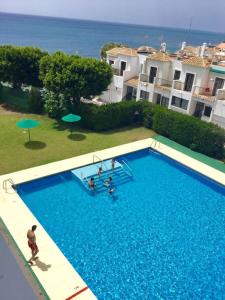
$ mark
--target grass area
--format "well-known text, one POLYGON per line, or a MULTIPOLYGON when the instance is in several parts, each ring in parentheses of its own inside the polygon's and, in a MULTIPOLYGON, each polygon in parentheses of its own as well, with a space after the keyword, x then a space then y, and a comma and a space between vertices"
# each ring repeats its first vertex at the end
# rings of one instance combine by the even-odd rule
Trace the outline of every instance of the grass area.
POLYGON ((2 86, 0 92, 0 103, 3 103, 6 109, 9 108, 14 111, 19 112, 28 112, 29 110, 28 105, 28 101, 29 93, 18 89, 13 89, 8 87, 2 86))
POLYGON ((99 133, 85 130, 78 127, 74 127, 74 132, 71 136, 67 126, 60 124, 46 116, 26 114, 27 115, 1 115, 0 120, 0 146, 0 174, 4 174, 19 170, 44 164, 83 154, 90 152, 107 148, 151 137, 154 135, 154 132, 148 129, 142 127, 136 128, 129 127, 116 130, 99 133), (16 123, 22 118, 31 118, 40 121, 40 126, 31 130, 31 135, 32 143, 27 143, 28 139, 27 131, 21 129, 16 126, 16 123))
POLYGON ((164 137, 159 135, 153 137, 160 142, 170 147, 187 155, 195 159, 212 167, 224 173, 225 173, 225 164, 222 162, 209 157, 203 154, 193 151, 190 149, 164 137))

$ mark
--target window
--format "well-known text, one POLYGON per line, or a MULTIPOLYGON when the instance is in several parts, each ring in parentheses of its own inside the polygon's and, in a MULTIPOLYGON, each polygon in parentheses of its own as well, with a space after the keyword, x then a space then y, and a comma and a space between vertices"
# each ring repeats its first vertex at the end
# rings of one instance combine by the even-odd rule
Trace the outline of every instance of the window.
POLYGON ((161 94, 157 94, 157 97, 156 104, 159 104, 160 106, 161 100, 161 94))
POLYGON ((156 103, 156 104, 160 104, 159 105, 168 107, 169 103, 169 98, 161 95, 162 94, 157 94, 156 103))
POLYGON ((141 90, 140 95, 140 99, 147 100, 149 100, 149 92, 148 92, 141 90))
POLYGON ((210 117, 212 109, 213 108, 209 106, 205 106, 204 112, 204 116, 209 117, 210 117))
POLYGON ((112 65, 114 65, 114 61, 113 60, 109 60, 109 64, 112 65))
POLYGON ((162 96, 161 101, 161 105, 164 106, 168 107, 169 103, 169 98, 167 97, 162 96))
POLYGON ((212 94, 213 96, 217 96, 216 95, 218 89, 222 89, 224 85, 225 80, 222 78, 218 78, 218 76, 215 80, 214 86, 212 94))
POLYGON ((187 72, 186 76, 184 88, 185 91, 191 92, 192 90, 193 85, 194 81, 194 74, 188 73, 187 72))
POLYGON ((174 80, 179 80, 180 79, 181 71, 177 70, 175 70, 174 75, 174 80))
POLYGON ((173 96, 172 98, 172 102, 171 104, 176 107, 182 108, 182 109, 186 110, 188 106, 188 103, 189 101, 182 98, 180 98, 173 96))
POLYGON ((126 62, 125 61, 121 61, 120 70, 120 76, 123 76, 123 72, 125 71, 126 67, 126 62))
POLYGON ((155 67, 151 67, 150 72, 149 79, 149 83, 154 83, 154 79, 156 76, 157 72, 157 68, 155 67))

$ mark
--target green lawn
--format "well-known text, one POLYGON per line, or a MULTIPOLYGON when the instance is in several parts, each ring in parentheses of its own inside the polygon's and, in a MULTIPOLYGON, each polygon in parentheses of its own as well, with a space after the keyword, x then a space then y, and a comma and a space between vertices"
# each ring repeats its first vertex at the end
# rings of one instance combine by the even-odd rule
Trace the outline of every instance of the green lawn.
POLYGON ((100 133, 93 132, 82 129, 78 127, 74 127, 74 133, 71 137, 68 128, 45 116, 35 115, 24 115, 23 118, 32 118, 40 121, 41 122, 40 126, 31 130, 32 143, 27 143, 28 137, 27 132, 17 127, 15 123, 22 118, 22 115, 0 115, 0 174, 4 174, 23 169, 44 164, 63 159, 106 148, 139 140, 153 136, 154 132, 148 129, 142 127, 138 128, 128 128, 100 133))

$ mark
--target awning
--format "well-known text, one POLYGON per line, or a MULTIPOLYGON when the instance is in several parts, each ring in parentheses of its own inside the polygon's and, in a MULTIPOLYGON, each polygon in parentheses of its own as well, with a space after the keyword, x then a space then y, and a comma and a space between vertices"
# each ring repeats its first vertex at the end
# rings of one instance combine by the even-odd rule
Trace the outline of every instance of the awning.
POLYGON ((210 69, 211 72, 222 74, 225 74, 225 67, 219 66, 212 66, 210 69))

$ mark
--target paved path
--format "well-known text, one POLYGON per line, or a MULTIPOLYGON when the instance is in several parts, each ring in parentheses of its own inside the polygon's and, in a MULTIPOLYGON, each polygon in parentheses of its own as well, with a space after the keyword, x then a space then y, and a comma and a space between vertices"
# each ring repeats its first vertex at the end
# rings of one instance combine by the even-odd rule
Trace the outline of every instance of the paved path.
POLYGON ((154 139, 182 153, 199 161, 221 172, 225 173, 225 164, 217 160, 207 156, 198 152, 192 151, 192 150, 173 141, 169 139, 159 135, 158 135, 154 137, 154 139))

